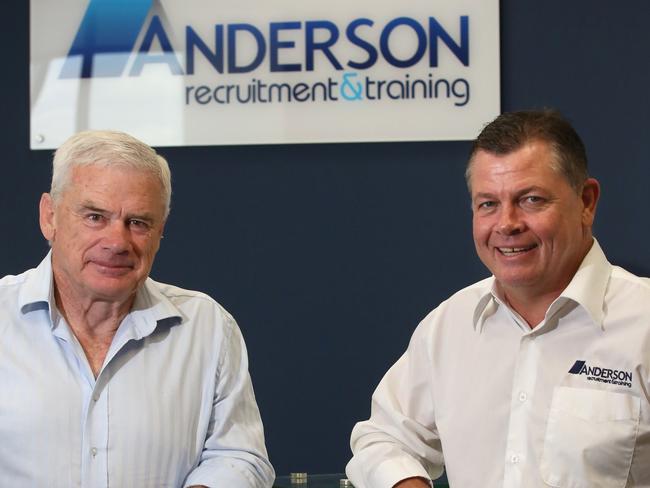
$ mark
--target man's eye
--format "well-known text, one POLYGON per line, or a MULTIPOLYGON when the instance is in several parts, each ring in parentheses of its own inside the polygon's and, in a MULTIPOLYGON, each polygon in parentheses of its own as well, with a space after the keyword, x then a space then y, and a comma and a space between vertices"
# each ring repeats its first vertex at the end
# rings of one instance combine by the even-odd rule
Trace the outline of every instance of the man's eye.
POLYGON ((529 195, 531 196, 527 196, 524 198, 524 202, 530 204, 537 204, 543 202, 544 200, 543 198, 535 195, 529 195))
POLYGON ((99 223, 103 221, 103 217, 101 214, 91 213, 92 214, 87 214, 85 218, 88 222, 93 223, 99 223))
POLYGON ((128 225, 133 228, 142 230, 146 230, 149 228, 149 224, 143 221, 135 219, 131 219, 128 221, 128 225))
POLYGON ((488 209, 494 207, 496 204, 496 202, 492 201, 486 201, 478 203, 478 207, 480 209, 488 209))

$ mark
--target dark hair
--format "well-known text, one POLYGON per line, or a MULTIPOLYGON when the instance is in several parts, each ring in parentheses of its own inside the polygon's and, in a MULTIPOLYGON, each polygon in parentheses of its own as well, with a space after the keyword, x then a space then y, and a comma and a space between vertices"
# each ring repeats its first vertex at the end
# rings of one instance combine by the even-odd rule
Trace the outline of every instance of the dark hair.
POLYGON ((577 132, 559 111, 550 109, 511 112, 502 114, 485 126, 473 143, 465 174, 468 187, 471 191, 470 181, 473 159, 478 151, 484 151, 498 155, 505 155, 517 150, 527 143, 533 141, 543 141, 549 144, 555 155, 554 168, 566 177, 567 181, 577 192, 581 191, 584 181, 588 178, 587 159, 585 147, 577 132))

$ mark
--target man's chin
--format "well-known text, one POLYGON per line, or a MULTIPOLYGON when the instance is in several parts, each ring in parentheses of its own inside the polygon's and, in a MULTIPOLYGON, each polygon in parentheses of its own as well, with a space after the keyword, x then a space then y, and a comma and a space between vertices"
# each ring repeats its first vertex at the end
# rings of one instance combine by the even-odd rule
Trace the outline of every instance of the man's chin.
POLYGON ((89 284, 88 289, 93 298, 97 300, 102 301, 118 303, 128 301, 136 291, 137 287, 131 279, 129 282, 125 283, 120 280, 102 280, 102 283, 97 283, 89 284))
POLYGON ((499 287, 505 291, 522 291, 535 288, 538 281, 536 278, 527 274, 513 275, 510 274, 506 275, 495 275, 499 287))

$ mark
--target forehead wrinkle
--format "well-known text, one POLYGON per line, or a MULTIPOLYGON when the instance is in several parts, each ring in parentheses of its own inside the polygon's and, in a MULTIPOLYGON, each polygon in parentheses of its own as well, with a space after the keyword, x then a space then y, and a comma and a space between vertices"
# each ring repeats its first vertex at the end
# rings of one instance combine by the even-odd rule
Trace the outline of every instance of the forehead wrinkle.
POLYGON ((89 209, 90 210, 105 211, 105 209, 103 208, 95 202, 87 199, 79 203, 78 206, 81 208, 89 209))
POLYGON ((121 207, 118 211, 114 212, 89 199, 87 199, 75 205, 74 209, 78 211, 81 210, 87 210, 103 214, 123 216, 126 220, 134 218, 148 222, 155 222, 155 217, 151 212, 145 211, 127 211, 121 207))
POLYGON ((70 207, 78 211, 85 209, 121 218, 135 218, 152 223, 165 221, 165 203, 161 198, 161 184, 146 173, 125 168, 112 168, 95 167, 91 165, 73 168, 71 185, 62 192, 61 197, 70 207), (139 188, 133 188, 134 180, 138 182, 139 188), (162 215, 157 216, 159 207, 162 215))

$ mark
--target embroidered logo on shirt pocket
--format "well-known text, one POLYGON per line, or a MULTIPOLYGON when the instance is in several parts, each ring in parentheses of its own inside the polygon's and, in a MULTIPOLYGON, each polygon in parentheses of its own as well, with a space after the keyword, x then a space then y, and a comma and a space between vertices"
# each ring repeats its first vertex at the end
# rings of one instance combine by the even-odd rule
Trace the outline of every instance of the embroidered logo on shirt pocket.
POLYGON ((546 484, 554 487, 571 488, 624 488, 628 476, 637 435, 640 411, 640 398, 628 394, 605 391, 564 387, 555 387, 548 419, 543 452, 540 467, 542 477, 546 484))

